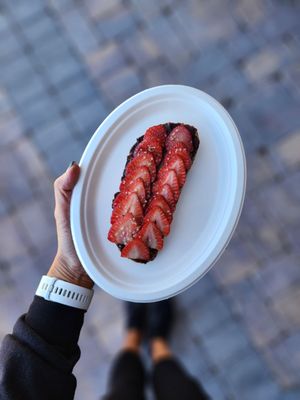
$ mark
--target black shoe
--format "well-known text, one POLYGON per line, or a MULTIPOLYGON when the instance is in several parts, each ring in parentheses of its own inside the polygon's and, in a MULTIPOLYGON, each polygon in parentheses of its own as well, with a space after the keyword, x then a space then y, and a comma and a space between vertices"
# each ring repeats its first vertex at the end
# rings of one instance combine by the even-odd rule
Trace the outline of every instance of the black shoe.
POLYGON ((174 314, 174 308, 172 299, 168 299, 163 301, 148 304, 147 325, 147 332, 149 339, 152 339, 158 337, 165 339, 167 339, 170 333, 173 324, 174 314))
POLYGON ((126 325, 127 329, 136 329, 141 331, 144 330, 145 326, 146 318, 146 312, 147 308, 146 304, 140 303, 125 302, 126 318, 126 325))

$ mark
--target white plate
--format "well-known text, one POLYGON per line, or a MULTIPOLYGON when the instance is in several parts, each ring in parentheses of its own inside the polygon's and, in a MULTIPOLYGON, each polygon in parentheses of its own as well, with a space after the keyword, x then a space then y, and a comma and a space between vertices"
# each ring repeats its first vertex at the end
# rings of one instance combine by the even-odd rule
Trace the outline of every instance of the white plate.
POLYGON ((118 106, 103 122, 96 131, 87 146, 80 161, 81 175, 73 194, 71 204, 71 227, 76 250, 84 267, 96 284, 115 297, 125 300, 139 302, 149 302, 161 300, 175 295, 192 285, 208 271, 220 256, 230 240, 239 219, 244 198, 246 179, 246 165, 243 147, 237 128, 226 110, 212 97, 201 91, 190 87, 178 85, 166 85, 152 88, 139 93, 118 106), (120 252, 116 246, 107 240, 107 234, 110 226, 111 206, 113 195, 117 191, 128 153, 137 138, 143 134, 148 127, 167 122, 181 122, 196 126, 200 136, 200 146, 184 187, 175 213, 170 235, 166 238, 163 250, 159 252, 155 260, 144 265, 120 257, 120 252))

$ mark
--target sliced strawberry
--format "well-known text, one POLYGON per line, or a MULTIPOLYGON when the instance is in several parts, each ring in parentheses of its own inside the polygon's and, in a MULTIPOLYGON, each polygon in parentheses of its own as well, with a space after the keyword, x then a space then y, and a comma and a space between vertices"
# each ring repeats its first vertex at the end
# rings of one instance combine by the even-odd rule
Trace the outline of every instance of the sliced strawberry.
POLYGON ((168 162, 163 164, 163 165, 160 169, 158 175, 158 180, 164 173, 164 171, 168 169, 171 170, 171 169, 175 171, 177 176, 180 188, 183 186, 186 180, 186 174, 185 165, 182 158, 181 157, 177 155, 173 155, 169 160, 168 162))
POLYGON ((167 140, 166 141, 166 146, 167 150, 171 149, 174 144, 179 142, 184 144, 189 152, 193 152, 193 147, 192 136, 189 130, 183 125, 178 125, 178 126, 174 128, 168 136, 167 140))
POLYGON ((160 250, 163 248, 163 238, 161 232, 158 228, 154 222, 146 222, 142 227, 138 234, 138 238, 142 239, 144 243, 148 246, 153 249, 160 250))
POLYGON ((134 181, 131 182, 128 186, 127 190, 128 192, 132 192, 137 194, 143 208, 147 201, 147 194, 143 179, 141 178, 139 178, 134 181))
POLYGON ((155 125, 157 126, 153 126, 147 129, 146 133, 145 131, 144 139, 148 139, 152 140, 154 139, 159 140, 160 144, 163 146, 165 145, 166 137, 167 137, 167 133, 165 128, 164 125, 155 125))
POLYGON ((134 152, 134 156, 135 156, 141 152, 150 152, 154 157, 156 164, 156 165, 160 164, 162 157, 162 147, 158 139, 153 139, 147 138, 149 139, 145 139, 137 145, 134 152))
POLYGON ((151 176, 151 180, 152 182, 155 180, 156 176, 156 164, 154 158, 152 154, 148 152, 144 152, 139 154, 135 157, 127 164, 126 169, 126 176, 130 174, 135 170, 143 166, 146 166, 149 170, 151 176))
POLYGON ((151 178, 151 176, 149 170, 145 165, 141 167, 134 170, 123 179, 120 185, 120 191, 128 190, 127 189, 129 184, 136 180, 136 179, 140 178, 144 181, 145 187, 146 188, 150 188, 151 178))
POLYGON ((149 249, 144 242, 140 239, 136 238, 128 243, 122 250, 121 252, 121 256, 127 258, 137 260, 148 261, 150 258, 150 253, 149 249))
POLYGON ((167 184, 171 187, 175 200, 177 203, 180 193, 180 189, 178 179, 175 171, 171 169, 166 169, 156 183, 157 188, 162 185, 167 184))
POLYGON ((186 147, 183 143, 177 142, 179 143, 174 143, 174 144, 170 150, 167 153, 165 157, 165 163, 167 164, 175 154, 181 157, 185 165, 185 169, 188 170, 189 170, 192 164, 191 158, 188 151, 186 147))
POLYGON ((150 222, 155 222, 155 223, 163 235, 166 236, 169 234, 170 230, 170 225, 167 217, 162 209, 158 206, 151 208, 147 213, 145 217, 145 222, 152 221, 150 222))
POLYGON ((112 213, 111 220, 112 225, 119 218, 127 214, 127 213, 131 213, 134 217, 137 223, 140 224, 142 223, 143 215, 143 208, 139 200, 137 193, 133 192, 128 192, 126 197, 115 207, 112 213))
POLYGON ((125 199, 128 194, 127 192, 119 192, 115 198, 114 198, 112 206, 113 206, 113 208, 117 207, 119 203, 120 203, 125 199))
POLYGON ((168 219, 170 224, 172 221, 172 213, 171 209, 169 205, 165 199, 162 195, 154 195, 147 208, 147 211, 156 206, 157 206, 161 207, 168 219))
POLYGON ((163 184, 165 185, 160 185, 157 189, 155 193, 157 195, 162 195, 170 207, 173 213, 174 209, 175 211, 176 202, 171 187, 167 184, 163 184))
POLYGON ((108 234, 108 240, 114 243, 119 244, 126 244, 135 237, 139 229, 139 226, 131 213, 127 213, 126 215, 119 218, 117 220, 111 227, 108 234))

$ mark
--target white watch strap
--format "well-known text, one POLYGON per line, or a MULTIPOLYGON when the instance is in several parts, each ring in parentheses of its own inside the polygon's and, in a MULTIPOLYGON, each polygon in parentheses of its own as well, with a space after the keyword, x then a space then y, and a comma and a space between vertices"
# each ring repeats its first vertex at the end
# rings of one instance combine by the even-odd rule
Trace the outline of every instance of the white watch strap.
POLYGON ((36 291, 36 295, 40 296, 47 300, 55 302, 84 310, 88 309, 94 293, 92 289, 88 289, 56 278, 55 277, 43 276, 36 291))

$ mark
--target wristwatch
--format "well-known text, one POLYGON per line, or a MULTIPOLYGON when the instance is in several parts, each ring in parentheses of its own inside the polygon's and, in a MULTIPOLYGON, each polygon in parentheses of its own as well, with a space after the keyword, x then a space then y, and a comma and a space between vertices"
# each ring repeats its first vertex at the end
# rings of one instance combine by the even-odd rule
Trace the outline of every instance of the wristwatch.
POLYGON ((57 278, 44 275, 41 280, 36 291, 36 295, 42 297, 46 300, 85 310, 87 310, 91 302, 93 295, 94 291, 62 280, 57 279, 57 278))

